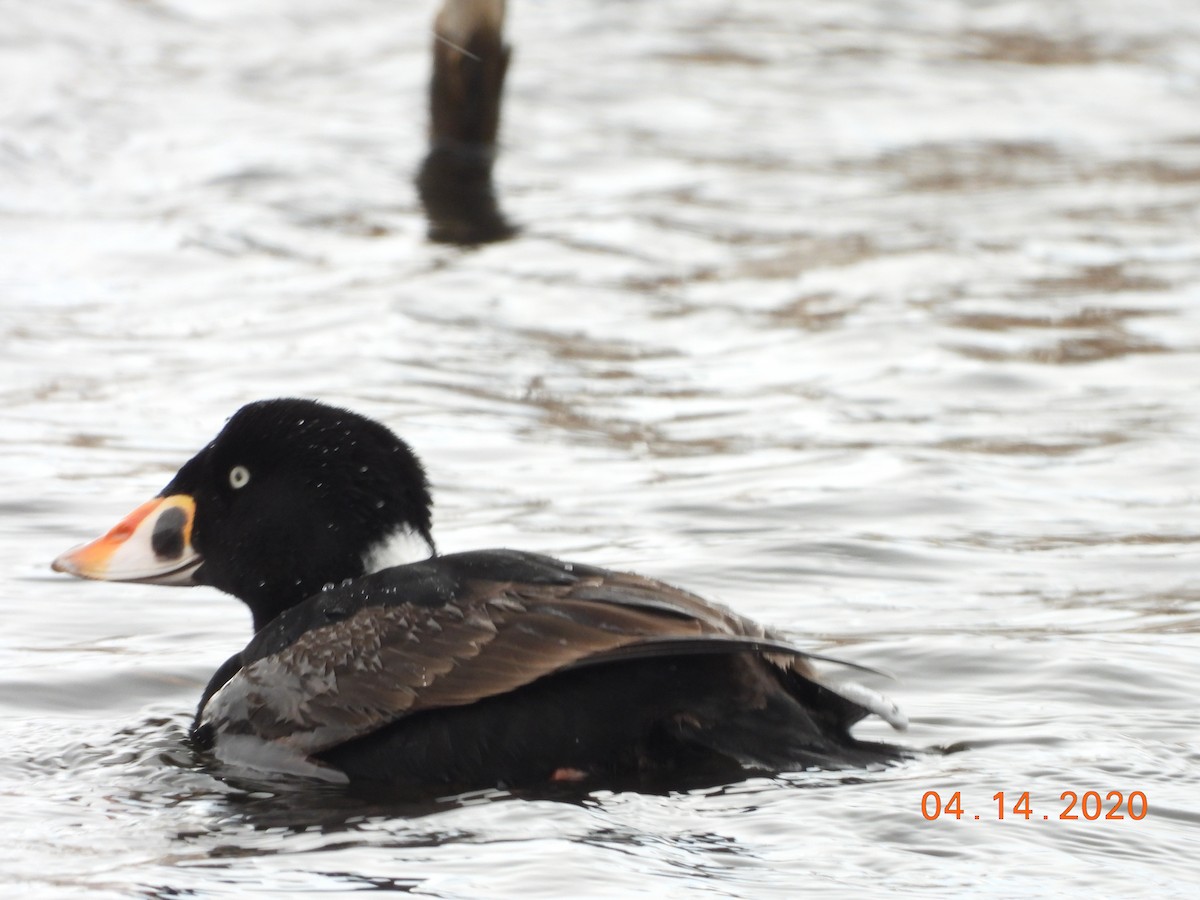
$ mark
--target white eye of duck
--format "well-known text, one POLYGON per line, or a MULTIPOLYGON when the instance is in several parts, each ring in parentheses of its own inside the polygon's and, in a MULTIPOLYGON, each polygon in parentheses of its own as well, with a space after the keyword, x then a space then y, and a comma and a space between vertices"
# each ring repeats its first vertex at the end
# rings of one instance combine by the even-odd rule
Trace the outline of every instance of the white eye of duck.
POLYGON ((231 486, 235 489, 242 489, 250 480, 250 471, 244 465, 236 465, 229 471, 229 481, 231 486))

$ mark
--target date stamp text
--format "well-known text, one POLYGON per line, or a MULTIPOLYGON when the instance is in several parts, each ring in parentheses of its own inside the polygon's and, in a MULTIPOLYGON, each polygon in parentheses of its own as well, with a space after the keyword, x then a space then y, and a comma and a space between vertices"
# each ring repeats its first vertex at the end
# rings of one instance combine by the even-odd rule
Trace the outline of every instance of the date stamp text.
POLYGON ((1058 804, 1049 812, 1034 811, 1029 791, 1020 792, 1019 797, 1012 792, 998 791, 991 797, 994 805, 988 808, 988 815, 973 813, 963 807, 962 791, 955 791, 944 799, 938 791, 930 790, 923 794, 921 800, 921 814, 929 821, 946 818, 979 820, 983 818, 1001 820, 1007 818, 1049 820, 1053 817, 1059 820, 1143 820, 1148 812, 1148 802, 1144 792, 1137 790, 1127 793, 1115 790, 1109 791, 1102 797, 1100 791, 1090 790, 1081 793, 1068 789, 1061 793, 1058 804))

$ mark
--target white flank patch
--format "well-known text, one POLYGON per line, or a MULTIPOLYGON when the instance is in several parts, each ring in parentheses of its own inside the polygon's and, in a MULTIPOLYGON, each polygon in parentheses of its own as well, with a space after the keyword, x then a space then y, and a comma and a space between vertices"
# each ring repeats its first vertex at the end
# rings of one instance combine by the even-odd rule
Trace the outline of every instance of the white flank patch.
POLYGON ((307 777, 338 784, 346 784, 350 781, 343 772, 330 766, 313 760, 278 742, 264 740, 251 735, 236 735, 224 734, 218 736, 213 752, 217 759, 228 765, 271 774, 287 774, 307 777))
POLYGON ((363 556, 365 575, 396 566, 404 565, 429 559, 434 553, 434 549, 424 537, 405 524, 390 535, 371 547, 363 556))

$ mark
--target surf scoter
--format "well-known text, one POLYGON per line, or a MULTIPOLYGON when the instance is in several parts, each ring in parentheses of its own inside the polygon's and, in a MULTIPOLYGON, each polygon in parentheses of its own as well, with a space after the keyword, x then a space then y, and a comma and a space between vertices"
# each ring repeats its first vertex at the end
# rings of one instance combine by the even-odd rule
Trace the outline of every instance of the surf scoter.
POLYGON ((889 701, 855 684, 831 687, 819 680, 806 654, 775 633, 718 605, 649 578, 507 549, 437 555, 431 533, 431 498, 423 467, 408 446, 381 423, 310 400, 278 399, 251 403, 237 412, 215 439, 182 467, 163 491, 94 542, 60 555, 52 567, 82 578, 175 585, 210 585, 240 598, 252 611, 255 637, 219 668, 204 691, 191 731, 194 741, 227 762, 342 781, 448 792, 497 786, 518 787, 567 780, 596 785, 641 779, 658 784, 705 774, 727 779, 745 771, 855 766, 896 759, 899 748, 852 738, 849 727, 872 712, 903 729, 904 717, 889 701))

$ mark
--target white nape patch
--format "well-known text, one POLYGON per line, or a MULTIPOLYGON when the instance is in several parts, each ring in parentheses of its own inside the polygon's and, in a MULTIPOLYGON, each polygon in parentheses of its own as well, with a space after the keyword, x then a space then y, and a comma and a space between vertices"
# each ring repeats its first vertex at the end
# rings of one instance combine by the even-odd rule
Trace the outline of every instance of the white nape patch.
POLYGON ((281 774, 294 775, 312 778, 335 784, 349 784, 349 778, 341 771, 328 765, 313 760, 278 742, 265 740, 251 735, 220 734, 217 738, 213 751, 214 756, 223 763, 239 768, 277 775, 281 774))
POLYGON ((886 721, 897 731, 905 731, 908 726, 908 718, 893 701, 873 690, 855 682, 842 682, 835 686, 825 685, 846 699, 858 704, 886 721))
POLYGON ((370 548, 363 554, 364 574, 369 574, 396 566, 404 565, 425 560, 434 555, 434 549, 424 537, 408 525, 404 525, 370 548))

